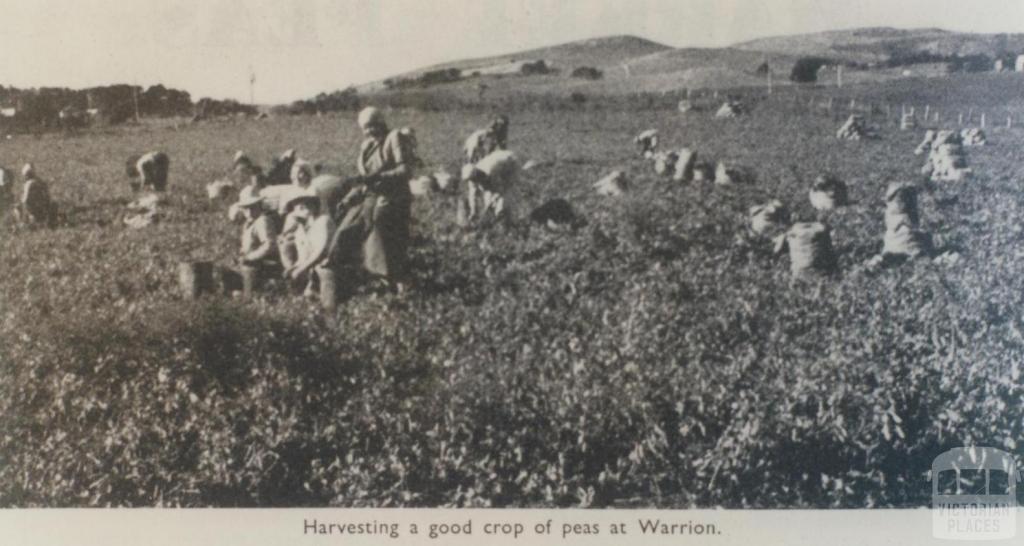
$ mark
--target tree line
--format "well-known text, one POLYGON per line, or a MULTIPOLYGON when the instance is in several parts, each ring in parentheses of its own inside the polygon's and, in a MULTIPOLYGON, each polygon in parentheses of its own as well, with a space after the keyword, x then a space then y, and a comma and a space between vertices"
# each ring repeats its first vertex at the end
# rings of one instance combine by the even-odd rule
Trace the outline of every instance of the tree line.
POLYGON ((256 108, 231 100, 218 100, 204 98, 195 103, 187 91, 169 88, 159 84, 145 88, 124 83, 83 89, 52 87, 24 89, 0 86, 0 130, 7 132, 28 132, 75 128, 94 124, 115 125, 140 117, 156 118, 179 117, 191 117, 197 119, 242 113, 248 115, 256 115, 256 108))

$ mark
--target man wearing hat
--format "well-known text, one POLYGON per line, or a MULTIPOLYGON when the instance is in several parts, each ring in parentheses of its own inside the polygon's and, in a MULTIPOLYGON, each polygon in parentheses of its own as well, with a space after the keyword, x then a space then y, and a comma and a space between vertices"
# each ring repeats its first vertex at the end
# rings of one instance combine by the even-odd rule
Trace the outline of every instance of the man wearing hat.
POLYGON ((321 199, 315 192, 307 191, 291 196, 285 204, 285 210, 290 218, 298 224, 294 232, 294 239, 297 256, 295 262, 287 266, 284 272, 284 277, 297 282, 307 281, 306 294, 312 296, 315 276, 310 274, 325 266, 326 268, 330 242, 335 231, 335 225, 330 215, 321 210, 321 199))
POLYGON ((277 230, 272 218, 263 212, 263 199, 258 195, 249 195, 240 200, 237 205, 245 220, 241 235, 240 261, 244 265, 257 268, 262 275, 269 275, 280 269, 277 248, 277 230))
POLYGON ((389 130, 382 113, 374 107, 367 107, 359 113, 358 122, 366 138, 361 146, 357 163, 360 175, 357 186, 343 201, 349 208, 331 244, 331 260, 347 259, 358 253, 359 243, 362 243, 363 267, 369 272, 385 279, 401 290, 408 274, 406 253, 408 245, 411 196, 409 186, 416 160, 411 141, 398 130, 389 130))

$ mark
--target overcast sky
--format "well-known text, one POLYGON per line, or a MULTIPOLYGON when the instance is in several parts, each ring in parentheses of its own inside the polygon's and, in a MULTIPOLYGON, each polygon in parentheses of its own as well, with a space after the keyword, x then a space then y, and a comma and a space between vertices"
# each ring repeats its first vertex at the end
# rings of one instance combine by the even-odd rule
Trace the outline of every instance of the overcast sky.
POLYGON ((386 0, 0 0, 0 84, 24 87, 49 86, 81 87, 122 82, 147 86, 158 83, 187 90, 196 98, 208 96, 248 101, 250 66, 256 75, 255 98, 258 103, 284 102, 361 83, 443 61, 502 53, 610 34, 633 34, 674 46, 721 46, 758 37, 864 26, 931 27, 980 32, 1024 32, 1024 0, 386 0))

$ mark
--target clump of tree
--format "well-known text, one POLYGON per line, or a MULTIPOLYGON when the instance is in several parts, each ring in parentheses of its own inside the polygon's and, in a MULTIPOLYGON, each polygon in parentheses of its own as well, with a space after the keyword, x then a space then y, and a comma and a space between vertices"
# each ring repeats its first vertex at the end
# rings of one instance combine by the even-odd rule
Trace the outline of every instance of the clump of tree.
POLYGON ((45 88, 23 89, 12 87, 0 87, 0 106, 15 109, 14 119, 8 121, 5 130, 22 131, 42 131, 80 127, 93 123, 115 125, 138 117, 157 117, 186 116, 192 113, 193 105, 188 92, 155 85, 148 88, 124 84, 116 84, 77 90, 66 88, 45 88))
POLYGON ((989 71, 993 69, 993 60, 985 54, 973 54, 964 56, 954 55, 949 61, 947 65, 948 72, 952 73, 961 72, 972 73, 989 71))
POLYGON ((423 88, 445 83, 455 82, 463 79, 462 72, 459 68, 448 68, 428 71, 418 76, 411 78, 390 78, 383 81, 385 88, 392 90, 398 90, 412 88, 423 88))
POLYGON ((188 115, 194 109, 190 94, 185 91, 170 88, 157 84, 150 87, 138 95, 140 115, 151 117, 171 117, 188 115))
POLYGON ((882 65, 888 67, 896 67, 920 64, 939 63, 949 62, 952 58, 951 56, 927 51, 913 51, 909 52, 900 52, 892 54, 882 65))
POLYGON ((275 110, 276 113, 284 113, 292 115, 307 114, 341 111, 354 111, 359 109, 361 105, 357 90, 352 86, 343 90, 335 91, 331 93, 321 93, 312 99, 298 100, 283 108, 275 110))
POLYGON ((196 119, 204 119, 214 117, 232 116, 241 114, 248 116, 255 116, 258 112, 257 108, 251 105, 243 104, 233 99, 219 100, 208 98, 202 98, 196 104, 194 110, 196 119))
POLYGON ((801 57, 795 63, 791 71, 790 80, 797 83, 813 83, 817 81, 818 71, 823 67, 833 64, 832 60, 821 57, 801 57))
POLYGON ((548 66, 546 62, 543 59, 532 62, 524 62, 520 68, 520 73, 523 75, 542 75, 549 74, 553 72, 552 68, 548 66))
POLYGON ((572 77, 577 78, 591 80, 598 80, 603 78, 603 72, 595 67, 586 66, 582 66, 574 69, 571 74, 572 77))

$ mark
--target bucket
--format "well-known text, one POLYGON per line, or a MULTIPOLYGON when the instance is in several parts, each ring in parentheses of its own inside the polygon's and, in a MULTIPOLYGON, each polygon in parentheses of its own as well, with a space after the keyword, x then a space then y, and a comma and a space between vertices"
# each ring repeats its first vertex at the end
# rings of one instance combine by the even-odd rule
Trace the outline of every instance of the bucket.
POLYGON ((434 181, 432 177, 426 176, 421 176, 414 179, 410 180, 409 185, 411 194, 415 196, 424 196, 430 194, 434 188, 434 181))
POLYGON ((336 310, 337 306, 337 293, 336 276, 334 270, 326 267, 317 267, 316 271, 319 281, 321 305, 325 311, 332 312, 336 310))
POLYGON ((188 300, 192 300, 196 299, 203 294, 213 292, 213 266, 212 262, 206 261, 197 261, 195 262, 184 262, 180 263, 178 269, 180 289, 184 298, 188 300))
POLYGON ((242 265, 239 269, 238 272, 241 278, 242 290, 243 297, 247 298, 251 298, 258 289, 260 280, 258 268, 246 265, 242 265))

